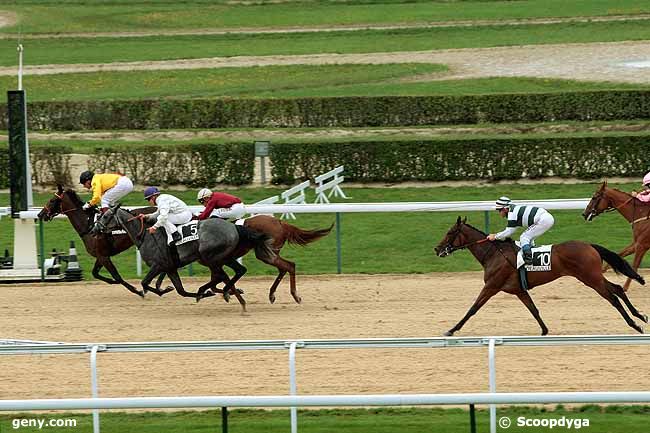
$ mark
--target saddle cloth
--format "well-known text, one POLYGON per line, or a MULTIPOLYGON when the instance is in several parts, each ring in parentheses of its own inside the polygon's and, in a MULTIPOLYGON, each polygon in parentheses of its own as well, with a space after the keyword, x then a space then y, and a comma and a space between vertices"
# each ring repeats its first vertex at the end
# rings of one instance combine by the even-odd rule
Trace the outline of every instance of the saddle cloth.
POLYGON ((199 239, 198 228, 198 220, 193 220, 185 224, 177 226, 178 232, 181 236, 180 240, 175 242, 175 245, 179 246, 188 242, 194 241, 199 239))
MULTIPOLYGON (((181 235, 181 239, 174 244, 178 246, 184 244, 188 242, 194 241, 199 239, 198 228, 198 220, 193 220, 185 224, 177 226, 178 231, 181 235)), ((244 226, 244 219, 240 219, 235 222, 236 225, 244 226)))
MULTIPOLYGON (((551 263, 552 245, 545 245, 538 247, 532 247, 533 265, 525 265, 525 269, 530 272, 549 271, 551 270, 551 263)), ((518 269, 524 266, 523 254, 520 249, 517 254, 517 267, 518 269)))

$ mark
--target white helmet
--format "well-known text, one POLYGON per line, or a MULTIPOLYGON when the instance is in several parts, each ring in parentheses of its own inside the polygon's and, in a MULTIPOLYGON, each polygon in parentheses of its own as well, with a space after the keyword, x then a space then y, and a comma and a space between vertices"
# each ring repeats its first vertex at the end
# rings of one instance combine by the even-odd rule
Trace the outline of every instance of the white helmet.
POLYGON ((207 188, 204 188, 200 190, 197 195, 197 200, 200 202, 205 199, 210 197, 212 195, 212 191, 211 190, 207 188))

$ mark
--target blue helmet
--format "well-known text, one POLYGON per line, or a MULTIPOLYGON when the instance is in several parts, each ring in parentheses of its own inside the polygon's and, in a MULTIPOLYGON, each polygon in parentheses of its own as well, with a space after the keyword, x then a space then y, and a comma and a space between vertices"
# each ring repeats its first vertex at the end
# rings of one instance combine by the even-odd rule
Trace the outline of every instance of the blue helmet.
POLYGON ((150 186, 152 187, 147 187, 144 191, 144 196, 145 200, 147 200, 153 196, 161 194, 158 188, 154 186, 150 186))

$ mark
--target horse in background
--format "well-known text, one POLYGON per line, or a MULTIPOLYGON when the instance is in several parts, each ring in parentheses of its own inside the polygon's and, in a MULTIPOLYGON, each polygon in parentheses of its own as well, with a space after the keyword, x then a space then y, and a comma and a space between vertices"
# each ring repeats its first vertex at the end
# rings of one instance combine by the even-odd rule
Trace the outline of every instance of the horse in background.
MULTIPOLYGON (((633 241, 620 252, 620 256, 624 257, 634 253, 632 268, 637 271, 644 256, 650 247, 650 203, 642 202, 631 195, 617 189, 608 187, 605 180, 594 194, 584 211, 583 216, 586 221, 590 221, 597 216, 603 213, 616 210, 629 222, 632 227, 633 241)), ((623 286, 624 291, 628 291, 631 281, 629 277, 623 286)))
MULTIPOLYGON (((435 249, 438 257, 445 257, 458 250, 468 249, 484 269, 484 286, 474 303, 466 314, 455 326, 444 334, 450 337, 493 296, 502 291, 517 296, 528 309, 541 327, 542 335, 547 335, 548 329, 541 318, 538 310, 528 292, 521 288, 516 264, 517 248, 512 240, 500 241, 488 241, 485 233, 459 218, 435 249)), ((551 270, 528 273, 529 289, 553 281, 562 276, 572 276, 593 289, 611 304, 621 315, 629 326, 643 334, 643 329, 631 318, 619 300, 623 301, 633 315, 648 324, 648 318, 633 306, 622 287, 604 278, 602 268, 602 260, 606 261, 616 271, 636 280, 641 284, 645 284, 644 279, 635 272, 625 260, 615 253, 601 246, 574 240, 552 245, 551 270)))

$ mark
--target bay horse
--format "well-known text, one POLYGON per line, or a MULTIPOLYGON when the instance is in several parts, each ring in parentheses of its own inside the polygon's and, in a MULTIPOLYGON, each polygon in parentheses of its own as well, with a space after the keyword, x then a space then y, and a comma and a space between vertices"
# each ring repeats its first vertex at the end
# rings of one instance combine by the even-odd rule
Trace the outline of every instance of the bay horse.
MULTIPOLYGON (((502 291, 517 296, 528 309, 541 327, 542 335, 546 335, 548 331, 529 293, 521 288, 516 263, 517 248, 512 240, 500 241, 488 241, 484 232, 466 223, 466 219, 462 220, 459 216, 456 222, 435 249, 438 257, 445 257, 458 250, 468 249, 484 269, 484 286, 474 303, 464 317, 444 335, 451 336, 493 296, 502 291)), ((633 306, 622 287, 604 278, 602 270, 602 261, 609 263, 615 271, 644 284, 644 279, 635 272, 623 258, 599 245, 574 240, 552 245, 551 270, 540 272, 528 272, 529 289, 553 281, 562 276, 572 276, 593 289, 616 308, 630 327, 643 334, 642 329, 628 314, 619 300, 623 301, 633 315, 648 324, 648 318, 633 306)))
MULTIPOLYGON (((594 218, 602 213, 616 210, 629 222, 632 227, 633 238, 632 243, 624 248, 619 254, 624 257, 634 253, 634 259, 631 267, 636 271, 639 267, 644 256, 650 247, 650 203, 643 202, 637 199, 630 194, 617 189, 608 187, 605 180, 592 197, 584 211, 583 216, 586 221, 590 221, 594 218)), ((628 278, 623 287, 627 292, 632 280, 628 278)))
MULTIPOLYGON (((133 246, 133 243, 127 234, 105 234, 94 236, 91 232, 93 225, 96 210, 92 208, 85 210, 81 209, 84 203, 73 189, 64 190, 62 186, 58 184, 58 190, 38 214, 38 220, 49 221, 59 214, 65 214, 83 242, 86 250, 96 260, 92 270, 92 276, 109 284, 121 284, 134 294, 144 297, 145 293, 123 279, 109 257, 117 255, 133 246), (99 274, 103 267, 110 273, 112 279, 99 274)), ((159 289, 165 274, 160 274, 156 287, 151 291, 161 296, 174 288, 159 289)), ((138 209, 136 213, 152 213, 157 208, 150 207, 138 209)))

